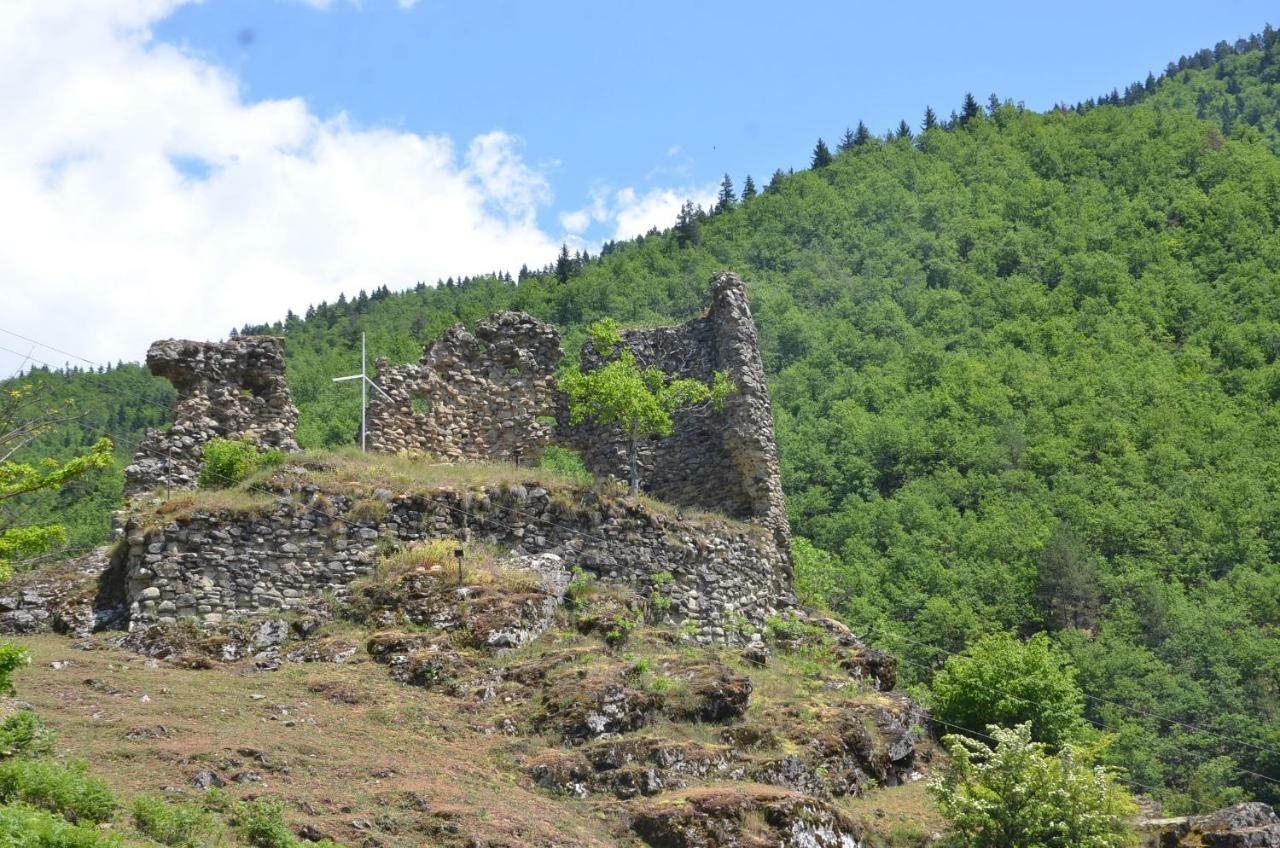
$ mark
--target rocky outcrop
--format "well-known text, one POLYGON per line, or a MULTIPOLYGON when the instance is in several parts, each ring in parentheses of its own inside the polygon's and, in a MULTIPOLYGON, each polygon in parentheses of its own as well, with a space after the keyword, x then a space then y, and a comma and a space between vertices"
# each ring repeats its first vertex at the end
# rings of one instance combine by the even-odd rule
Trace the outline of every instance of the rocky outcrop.
POLYGON ((652 848, 711 848, 715 846, 777 846, 781 848, 859 848, 862 844, 858 827, 841 813, 823 801, 801 794, 770 787, 745 785, 738 787, 708 787, 667 794, 655 800, 638 802, 633 810, 633 830, 652 848))
POLYGON ((426 348, 419 363, 391 366, 384 360, 377 361, 375 381, 391 399, 374 392, 367 415, 368 448, 384 452, 417 451, 444 457, 482 460, 514 459, 535 463, 552 437, 552 422, 556 407, 555 371, 563 355, 558 331, 524 313, 504 311, 478 323, 474 336, 459 323, 426 348))
POLYGON ((178 392, 173 409, 174 423, 169 430, 148 430, 130 466, 125 469, 127 494, 131 495, 163 487, 184 488, 194 487, 202 462, 204 444, 214 437, 244 438, 266 448, 297 451, 294 433, 298 415, 286 383, 283 341, 277 337, 243 336, 223 342, 201 342, 173 339, 154 342, 146 355, 151 374, 169 379, 178 392))
POLYGON ((1146 843, 1151 848, 1255 848, 1280 848, 1280 818, 1270 806, 1257 802, 1247 802, 1208 815, 1174 819, 1151 820, 1144 823, 1144 829, 1151 834, 1146 843))
POLYGON ((103 547, 65 563, 15 575, 0 588, 0 634, 17 635, 52 631, 82 637, 98 630, 125 624, 126 612, 118 576, 121 563, 113 561, 111 548, 103 547))

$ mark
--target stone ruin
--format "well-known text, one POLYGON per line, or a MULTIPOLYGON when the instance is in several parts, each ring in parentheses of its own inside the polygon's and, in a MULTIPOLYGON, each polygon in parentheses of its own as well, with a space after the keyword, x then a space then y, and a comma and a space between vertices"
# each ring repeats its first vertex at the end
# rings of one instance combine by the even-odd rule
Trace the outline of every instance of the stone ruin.
POLYGON ((167 378, 177 390, 171 429, 148 431, 126 471, 126 494, 132 495, 165 487, 190 488, 196 484, 202 462, 204 444, 214 437, 247 439, 267 449, 298 450, 294 435, 298 414, 286 383, 283 342, 279 337, 243 336, 223 342, 199 342, 187 340, 161 340, 150 345, 146 361, 152 374, 167 378))
MULTIPOLYGON (((728 272, 711 277, 711 303, 703 315, 681 325, 623 332, 641 367, 657 366, 672 377, 707 381, 723 370, 737 389, 722 406, 677 412, 671 436, 646 440, 638 450, 642 491, 678 508, 672 519, 638 504, 615 515, 592 504, 593 493, 497 491, 477 496, 500 506, 494 518, 456 499, 472 496, 446 487, 433 495, 385 492, 391 506, 389 520, 373 526, 337 518, 329 528, 301 503, 269 518, 215 516, 207 527, 198 517, 146 533, 126 526, 130 554, 125 568, 130 616, 136 624, 192 615, 211 621, 293 606, 328 589, 336 590, 373 569, 380 540, 399 545, 421 538, 475 535, 529 554, 556 554, 611 582, 628 584, 647 594, 655 574, 667 572, 675 611, 698 624, 700 639, 732 639, 729 619, 741 614, 758 628, 769 615, 793 603, 789 529, 781 488, 771 411, 755 329, 743 280, 728 272), (746 522, 736 530, 698 516, 702 510, 746 522)), ((626 444, 620 429, 589 423, 573 425, 555 373, 564 355, 558 331, 530 316, 508 310, 479 323, 473 335, 459 324, 426 348, 419 362, 394 366, 378 361, 375 380, 391 399, 373 391, 367 417, 367 444, 377 452, 419 452, 456 460, 518 460, 532 465, 551 444, 577 449, 594 475, 628 479, 626 444)), ((281 339, 249 336, 218 343, 167 340, 153 343, 146 359, 153 374, 167 377, 179 391, 171 430, 149 432, 126 475, 130 495, 164 486, 191 487, 198 478, 205 442, 214 437, 244 437, 265 447, 293 451, 297 413, 287 388, 281 339)), ((583 368, 599 367, 603 363, 589 343, 582 352, 583 368)))
POLYGON ((459 323, 426 348, 419 363, 391 366, 383 359, 377 360, 374 381, 391 397, 390 401, 375 391, 368 407, 368 448, 384 452, 423 452, 451 459, 522 459, 535 463, 552 439, 557 405, 555 371, 564 355, 557 330, 523 313, 503 311, 477 324, 474 336, 459 323))
MULTIPOLYGON (((762 524, 773 532, 781 550, 790 551, 790 532, 782 491, 772 414, 756 332, 743 280, 735 274, 723 272, 711 277, 711 305, 704 316, 677 326, 625 331, 622 338, 642 367, 656 366, 674 377, 710 382, 715 372, 724 371, 737 389, 720 410, 706 409, 676 412, 672 436, 646 440, 638 450, 642 491, 675 505, 703 509, 762 524)), ((596 475, 629 478, 626 440, 620 430, 589 424, 569 427, 567 410, 560 409, 561 441, 582 451, 587 467, 596 475)), ((582 352, 583 368, 599 367, 601 360, 588 341, 582 352)))
MULTIPOLYGON (((520 458, 533 464, 550 443, 580 449, 587 467, 596 475, 628 479, 625 437, 619 430, 589 423, 571 427, 564 397, 556 388, 555 371, 563 356, 558 332, 553 328, 524 313, 502 312, 479 324, 473 337, 460 323, 426 349, 419 363, 395 366, 379 361, 375 380, 394 400, 376 397, 369 406, 367 438, 371 449, 390 452, 418 450, 452 458, 483 460, 520 458)), ((790 551, 790 542, 768 394, 745 285, 737 275, 725 272, 711 277, 711 305, 704 316, 678 326, 626 331, 622 336, 642 367, 657 366, 674 377, 710 381, 715 371, 724 371, 738 389, 721 408, 678 412, 672 436, 646 440, 638 450, 642 491, 674 505, 713 511, 769 527, 782 551, 790 551)), ((601 360, 588 343, 582 354, 584 368, 599 367, 601 360)))

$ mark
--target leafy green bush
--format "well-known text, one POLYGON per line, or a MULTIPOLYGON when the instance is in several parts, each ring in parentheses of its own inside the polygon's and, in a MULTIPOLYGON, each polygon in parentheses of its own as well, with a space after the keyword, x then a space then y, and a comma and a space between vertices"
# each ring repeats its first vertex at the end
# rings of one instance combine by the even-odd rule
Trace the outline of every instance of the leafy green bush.
POLYGON ((203 461, 198 479, 198 485, 202 488, 227 488, 242 482, 262 464, 263 458, 256 445, 246 440, 238 440, 215 438, 205 443, 203 450, 203 461))
POLYGON ((119 848, 122 844, 118 836, 104 833, 92 827, 72 824, 48 812, 22 804, 0 805, 0 844, 8 848, 119 848))
POLYGON ((1067 745, 1056 755, 1049 754, 1043 744, 1032 742, 1030 725, 1024 724, 1010 730, 992 726, 988 729, 996 744, 994 749, 979 741, 952 734, 942 739, 952 758, 943 775, 927 786, 942 813, 952 822, 955 848, 1008 848, 1012 846, 1041 846, 1045 848, 1118 848, 1131 842, 1127 820, 1136 810, 1131 798, 1108 771, 1091 766, 1090 757, 1067 745))
POLYGON ((236 802, 232 808, 232 820, 238 835, 249 844, 258 848, 294 848, 299 842, 284 822, 284 804, 276 799, 257 799, 252 801, 236 802))
POLYGON ((88 775, 84 762, 75 762, 65 766, 50 760, 35 760, 13 759, 0 763, 0 802, 7 803, 19 801, 60 814, 72 823, 88 822, 99 823, 110 819, 119 805, 105 782, 88 775))
POLYGON ((139 832, 161 844, 178 848, 202 848, 219 844, 221 840, 221 826, 215 817, 196 805, 171 803, 162 798, 148 795, 142 795, 135 798, 131 805, 131 814, 134 825, 139 832))
POLYGON ((32 710, 22 710, 0 721, 0 761, 14 757, 31 757, 47 754, 52 746, 52 733, 32 710))
POLYGON ((1009 728, 1027 723, 1034 741, 1058 746, 1077 736, 1083 728, 1083 695, 1076 681, 1076 670, 1043 632, 1024 642, 1007 633, 996 633, 981 638, 961 654, 949 658, 933 682, 934 715, 942 721, 973 731, 993 725, 1009 728))
POLYGON ((14 643, 2 643, 0 647, 0 695, 6 695, 11 696, 15 694, 15 690, 11 678, 14 671, 30 663, 30 654, 24 649, 14 643))
POLYGON ((581 485, 590 485, 593 481, 593 476, 586 466, 579 451, 552 445, 544 450, 539 462, 539 467, 555 473, 581 485))

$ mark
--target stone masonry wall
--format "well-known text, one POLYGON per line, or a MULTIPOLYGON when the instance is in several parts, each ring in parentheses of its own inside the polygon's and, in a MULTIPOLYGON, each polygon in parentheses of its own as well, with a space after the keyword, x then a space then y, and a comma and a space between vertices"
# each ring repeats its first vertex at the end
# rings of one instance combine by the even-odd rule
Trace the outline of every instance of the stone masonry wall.
POLYGON ((448 458, 511 460, 518 451, 524 461, 536 462, 551 438, 555 409, 555 369, 564 355, 557 330, 523 313, 506 311, 480 322, 473 336, 459 323, 426 349, 419 363, 391 367, 383 360, 377 361, 375 381, 393 400, 373 392, 367 415, 369 449, 385 452, 420 451, 448 458))
POLYGON ((327 589, 340 595, 351 581, 372 571, 380 548, 400 546, 419 539, 468 537, 528 554, 553 553, 562 557, 567 567, 580 566, 608 583, 627 585, 648 597, 656 574, 667 571, 675 579, 665 589, 677 619, 695 621, 702 641, 740 641, 774 612, 793 603, 789 579, 772 535, 761 528, 713 518, 676 518, 632 502, 605 500, 590 491, 558 491, 514 485, 464 492, 448 489, 397 496, 385 491, 386 515, 381 521, 355 520, 349 499, 329 494, 321 502, 310 485, 264 512, 197 513, 161 526, 145 527, 133 522, 126 526, 125 590, 131 628, 190 616, 211 623, 306 605, 327 589))
POLYGON ((168 430, 148 430, 130 466, 126 467, 126 493, 131 495, 170 485, 177 489, 195 486, 203 456, 203 445, 213 437, 246 438, 264 447, 296 452, 298 448, 294 435, 298 415, 286 382, 283 344, 280 338, 265 336, 243 336, 223 342, 200 342, 185 340, 162 340, 151 344, 146 361, 153 375, 167 377, 178 391, 173 411, 174 425, 168 430))
MULTIPOLYGON (((548 444, 557 443, 580 449, 589 468, 597 475, 627 479, 626 443, 619 429, 589 424, 570 426, 564 396, 556 389, 555 370, 563 355, 557 330, 525 314, 505 311, 479 324, 474 337, 458 324, 426 349, 420 363, 396 366, 378 362, 376 381, 394 399, 390 402, 375 392, 368 412, 368 446, 381 452, 420 451, 451 458, 511 459, 518 450, 524 462, 534 463, 548 444)), ((783 500, 769 398, 745 285, 738 276, 725 272, 711 277, 711 305, 705 316, 678 326, 628 331, 623 336, 642 366, 656 365, 673 376, 709 381, 716 371, 725 371, 738 389, 722 409, 678 412, 672 436, 646 441, 639 450, 641 485, 645 492, 673 504, 721 512, 733 518, 759 522, 773 531, 780 551, 790 552, 790 533, 783 500)), ((599 366, 601 360, 589 346, 583 351, 583 367, 599 366)))
MULTIPOLYGON (((790 551, 790 532, 782 492, 770 401, 745 285, 739 276, 724 271, 711 277, 712 302, 705 316, 675 327, 625 331, 622 336, 642 367, 655 366, 676 377, 709 382, 716 371, 725 371, 737 389, 721 409, 677 412, 672 436, 647 440, 638 451, 642 490, 670 503, 717 511, 736 518, 758 522, 772 530, 781 551, 790 551)), ((617 429, 589 425, 562 428, 562 438, 582 451, 588 467, 596 474, 628 479, 626 440, 617 429)), ((599 366, 601 360, 588 341, 583 351, 583 367, 599 366)))

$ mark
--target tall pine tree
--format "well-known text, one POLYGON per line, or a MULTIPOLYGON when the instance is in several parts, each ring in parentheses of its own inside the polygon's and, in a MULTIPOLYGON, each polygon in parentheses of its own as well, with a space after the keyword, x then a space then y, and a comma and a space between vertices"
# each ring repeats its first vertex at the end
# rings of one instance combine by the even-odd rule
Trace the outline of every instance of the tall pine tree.
POLYGON ((922 131, 927 131, 937 126, 937 119, 936 114, 929 105, 928 107, 927 105, 921 127, 922 131))
POLYGON ((816 170, 827 167, 832 161, 832 155, 824 140, 819 137, 813 151, 811 162, 811 168, 816 170))
POLYGON ((971 92, 965 94, 959 119, 959 125, 964 126, 981 114, 981 108, 978 102, 971 92))
POLYGON ((860 120, 854 136, 854 145, 860 147, 866 145, 871 139, 871 134, 864 122, 860 120))
POLYGON ((729 174, 725 173, 719 191, 716 204, 714 208, 715 213, 727 212, 733 208, 736 204, 737 199, 732 181, 729 174))
POLYGON ((741 197, 742 201, 744 202, 757 196, 757 190, 754 181, 750 174, 748 174, 745 179, 741 197))
POLYGON ((856 145, 856 139, 854 133, 850 128, 847 127, 836 150, 840 153, 848 152, 856 145))

